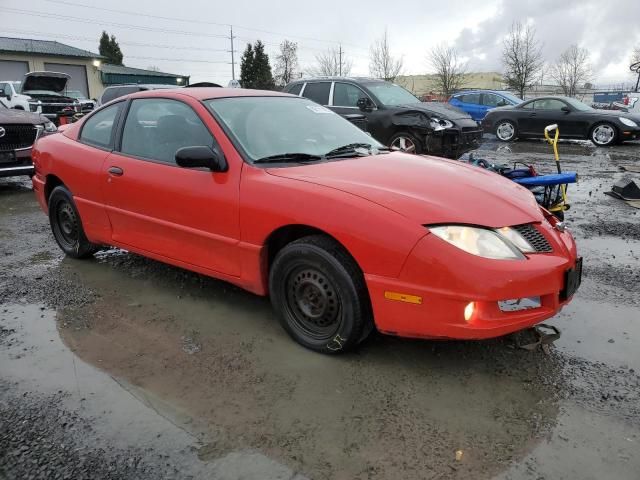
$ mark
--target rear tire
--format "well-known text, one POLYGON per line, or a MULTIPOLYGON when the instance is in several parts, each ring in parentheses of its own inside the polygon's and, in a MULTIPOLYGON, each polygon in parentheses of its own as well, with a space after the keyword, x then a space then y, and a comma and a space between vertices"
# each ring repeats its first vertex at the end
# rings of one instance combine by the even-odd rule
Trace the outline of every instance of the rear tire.
POLYGON ((269 283, 271 302, 283 327, 292 338, 305 347, 320 353, 337 354, 351 350, 367 337, 373 329, 370 301, 362 272, 347 252, 334 239, 321 235, 313 235, 292 242, 279 251, 270 270, 269 283))
POLYGON ((511 142, 517 138, 517 128, 514 122, 507 120, 502 120, 496 123, 495 132, 497 139, 503 142, 511 142))
POLYGON ((100 246, 89 242, 84 232, 79 214, 75 205, 71 192, 64 186, 56 186, 49 197, 48 205, 50 225, 55 239, 59 246, 67 256, 78 259, 91 257, 95 252, 99 250, 100 246))

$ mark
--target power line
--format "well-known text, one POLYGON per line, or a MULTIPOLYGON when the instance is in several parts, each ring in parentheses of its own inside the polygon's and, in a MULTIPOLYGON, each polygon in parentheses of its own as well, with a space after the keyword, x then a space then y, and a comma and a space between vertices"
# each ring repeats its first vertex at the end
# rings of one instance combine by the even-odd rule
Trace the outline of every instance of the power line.
MULTIPOLYGON (((230 27, 231 23, 221 23, 198 19, 190 19, 164 16, 152 14, 143 14, 138 12, 118 9, 114 9, 103 7, 91 6, 65 0, 41 0, 59 5, 62 4, 72 6, 85 8, 121 14, 165 20, 219 26, 226 27, 230 27)), ((263 33, 291 38, 299 38, 305 40, 327 43, 336 45, 339 42, 311 37, 285 34, 281 32, 277 32, 245 26, 233 24, 236 28, 263 33)), ((353 44, 341 42, 346 45, 361 49, 366 50, 366 48, 353 44)))
POLYGON ((187 31, 176 30, 153 27, 147 27, 135 25, 112 22, 101 21, 99 22, 78 17, 56 14, 25 10, 3 7, 3 13, 7 12, 16 14, 58 19, 103 26, 111 26, 146 31, 153 31, 163 33, 167 33, 190 36, 199 36, 217 38, 227 38, 227 35, 217 34, 212 34, 198 33, 187 31))
MULTIPOLYGON (((98 42, 96 38, 52 33, 43 33, 35 31, 12 29, 8 29, 3 27, 2 31, 5 32, 23 34, 55 39, 62 38, 80 41, 85 41, 94 43, 98 42)), ((228 52, 228 50, 223 48, 219 49, 208 48, 204 48, 189 46, 184 47, 172 45, 164 45, 149 43, 131 42, 118 39, 118 43, 123 45, 170 49, 195 51, 216 52, 228 52)))

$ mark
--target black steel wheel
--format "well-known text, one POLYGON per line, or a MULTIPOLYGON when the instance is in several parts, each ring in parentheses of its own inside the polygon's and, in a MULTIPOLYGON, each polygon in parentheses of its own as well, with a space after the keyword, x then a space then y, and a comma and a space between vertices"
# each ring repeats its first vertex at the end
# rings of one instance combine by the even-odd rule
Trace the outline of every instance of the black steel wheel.
POLYGON ((79 215, 71 194, 67 188, 63 186, 57 186, 51 193, 48 204, 50 224, 55 240, 66 255, 75 258, 87 258, 94 254, 99 248, 99 246, 89 242, 85 235, 79 215))
POLYGON ((355 262, 341 246, 329 237, 318 235, 303 238, 287 245, 276 255, 270 271, 269 282, 271 301, 285 330, 299 343, 306 347, 319 352, 333 354, 350 350, 367 337, 373 328, 370 302, 362 273, 355 262))

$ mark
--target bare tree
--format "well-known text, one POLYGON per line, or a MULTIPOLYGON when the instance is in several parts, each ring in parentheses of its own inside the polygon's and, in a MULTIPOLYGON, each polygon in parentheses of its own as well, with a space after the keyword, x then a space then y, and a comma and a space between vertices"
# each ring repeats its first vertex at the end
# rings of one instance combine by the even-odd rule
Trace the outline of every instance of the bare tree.
POLYGON ((382 79, 386 81, 394 81, 402 69, 403 65, 403 58, 394 58, 390 53, 387 30, 385 29, 383 36, 373 42, 370 48, 370 62, 369 67, 370 73, 373 77, 382 79))
POLYGON ((630 70, 636 77, 637 75, 634 91, 637 93, 640 85, 640 45, 634 49, 631 58, 630 70))
POLYGON ((436 86, 442 94, 449 95, 453 93, 464 85, 466 81, 467 71, 467 64, 461 61, 459 57, 456 49, 445 44, 441 44, 433 47, 428 56, 428 61, 435 71, 436 86))
POLYGON ((289 83, 293 79, 298 68, 297 47, 298 49, 297 43, 285 40, 280 45, 280 52, 276 57, 275 73, 274 77, 277 85, 283 87, 289 83))
POLYGON ((519 22, 514 22, 509 33, 503 43, 503 52, 504 80, 508 87, 517 91, 522 99, 524 97, 525 91, 533 86, 537 81, 542 73, 544 64, 542 58, 541 47, 535 36, 535 29, 529 25, 524 25, 519 22))
POLYGON ((316 76, 349 76, 353 64, 352 60, 348 59, 340 46, 338 49, 334 48, 330 48, 326 52, 316 55, 316 66, 309 69, 309 74, 316 76))
POLYGON ((589 81, 592 77, 591 66, 589 62, 589 51, 574 44, 569 47, 566 51, 562 53, 557 61, 550 69, 550 75, 562 89, 564 95, 572 97, 576 95, 579 88, 589 81))

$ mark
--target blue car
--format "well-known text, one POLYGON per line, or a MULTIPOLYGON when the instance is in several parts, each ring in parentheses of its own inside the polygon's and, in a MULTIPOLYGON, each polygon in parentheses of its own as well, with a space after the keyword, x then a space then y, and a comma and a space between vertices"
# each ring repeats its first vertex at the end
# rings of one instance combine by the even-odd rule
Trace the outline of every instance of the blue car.
POLYGON ((480 90, 468 90, 456 93, 451 96, 449 100, 450 104, 468 113, 475 121, 481 121, 485 116, 488 110, 502 106, 510 106, 520 104, 523 100, 506 91, 480 90))

